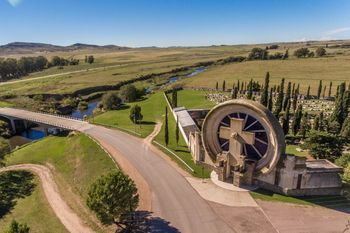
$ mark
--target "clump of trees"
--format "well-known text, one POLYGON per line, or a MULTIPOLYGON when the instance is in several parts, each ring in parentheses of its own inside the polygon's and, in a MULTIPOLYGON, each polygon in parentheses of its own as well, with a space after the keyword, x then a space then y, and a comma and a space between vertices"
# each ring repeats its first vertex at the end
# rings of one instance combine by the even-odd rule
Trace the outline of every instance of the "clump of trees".
POLYGON ((90 64, 94 63, 95 59, 93 55, 88 55, 90 56, 85 56, 85 63, 89 63, 90 64))
POLYGON ((28 224, 24 223, 23 224, 16 221, 17 220, 12 220, 12 221, 9 226, 7 230, 3 233, 29 233, 30 229, 27 225, 28 224))
POLYGON ((109 110, 115 110, 119 108, 121 106, 122 102, 121 98, 117 95, 119 94, 115 92, 112 92, 104 94, 102 98, 101 103, 104 109, 109 110))
POLYGON ((99 220, 104 224, 109 225, 114 224, 122 229, 130 232, 133 224, 133 217, 139 202, 139 197, 135 183, 126 175, 119 171, 115 171, 101 177, 92 184, 89 190, 87 200, 87 205, 91 210, 95 212, 99 220))
POLYGON ((316 56, 321 57, 326 55, 326 49, 322 47, 318 47, 315 52, 316 54, 316 56))
POLYGON ((300 48, 294 51, 294 56, 298 57, 299 58, 313 57, 315 56, 314 52, 311 51, 307 48, 303 48, 305 47, 301 48, 300 48))
POLYGON ((130 109, 130 113, 129 117, 131 121, 135 124, 140 124, 143 118, 143 116, 141 112, 141 108, 140 106, 136 104, 137 105, 135 105, 130 109))

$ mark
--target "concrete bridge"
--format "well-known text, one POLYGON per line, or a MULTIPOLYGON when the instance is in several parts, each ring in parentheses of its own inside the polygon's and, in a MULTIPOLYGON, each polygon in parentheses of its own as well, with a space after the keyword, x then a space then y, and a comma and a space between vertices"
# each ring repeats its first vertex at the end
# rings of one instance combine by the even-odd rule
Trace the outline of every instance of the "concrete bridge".
POLYGON ((27 129, 31 122, 37 124, 41 126, 47 130, 48 128, 55 127, 63 129, 70 130, 84 131, 89 125, 87 122, 74 118, 66 116, 49 114, 41 112, 33 112, 25 110, 12 108, 0 108, 0 117, 6 120, 10 123, 11 128, 14 133, 20 128, 27 129))

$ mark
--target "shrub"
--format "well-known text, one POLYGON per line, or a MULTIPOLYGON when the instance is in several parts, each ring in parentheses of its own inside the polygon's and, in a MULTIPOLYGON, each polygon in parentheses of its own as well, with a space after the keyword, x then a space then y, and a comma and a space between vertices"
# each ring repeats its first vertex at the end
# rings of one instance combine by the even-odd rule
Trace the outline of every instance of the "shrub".
POLYGON ((106 110, 114 110, 119 108, 122 102, 117 93, 113 92, 114 93, 108 93, 104 95, 103 96, 101 102, 103 106, 106 110))

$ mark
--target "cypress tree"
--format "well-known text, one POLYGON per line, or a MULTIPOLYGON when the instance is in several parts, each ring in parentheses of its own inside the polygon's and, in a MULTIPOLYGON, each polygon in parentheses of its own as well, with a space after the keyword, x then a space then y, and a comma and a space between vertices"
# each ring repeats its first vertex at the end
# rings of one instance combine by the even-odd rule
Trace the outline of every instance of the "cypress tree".
POLYGON ((284 112, 286 110, 287 106, 288 105, 290 101, 291 91, 291 82, 288 82, 288 85, 286 94, 284 99, 283 108, 284 112))
POLYGON ((175 108, 177 107, 177 90, 173 89, 172 92, 172 107, 175 108))
POLYGON ((164 138, 165 136, 164 140, 167 147, 169 143, 169 135, 168 120, 168 109, 169 108, 165 107, 165 128, 164 126, 165 131, 164 138))
POLYGON ((269 82, 269 72, 267 72, 265 78, 264 88, 262 94, 261 98, 260 103, 265 106, 268 106, 268 102, 269 82))
POLYGON ((226 87, 226 83, 224 79, 222 86, 222 90, 225 91, 226 87))
POLYGON ((340 133, 342 137, 343 137, 348 141, 350 141, 350 117, 347 117, 344 122, 340 133))
POLYGON ((326 88, 328 86, 325 85, 323 89, 323 95, 322 93, 323 99, 325 98, 326 88))
POLYGON ((244 92, 244 82, 242 80, 240 92, 241 93, 243 94, 244 92))
POLYGON ((238 80, 237 83, 237 88, 239 92, 240 90, 240 80, 238 80))
POLYGON ((279 87, 279 91, 275 105, 275 109, 274 114, 275 115, 277 119, 279 119, 279 115, 282 110, 283 105, 284 93, 284 80, 285 82, 284 78, 282 78, 281 83, 279 87))
POLYGON ((289 119, 290 109, 290 100, 287 104, 288 106, 286 107, 286 111, 285 111, 282 121, 282 125, 283 131, 286 137, 287 133, 288 135, 289 129, 289 121, 290 117, 289 119))
POLYGON ((216 82, 216 91, 218 91, 218 82, 216 82))
POLYGON ((175 134, 176 137, 176 142, 178 147, 179 143, 179 123, 178 118, 177 116, 176 123, 176 133, 175 131, 176 135, 175 134))
POLYGON ((324 114, 322 110, 319 115, 319 131, 323 131, 325 127, 324 118, 324 114))
POLYGON ((331 80, 329 87, 328 97, 331 97, 332 87, 332 82, 331 80))
POLYGON ((310 85, 309 85, 307 90, 306 97, 308 100, 310 97, 310 85))
POLYGON ((272 113, 273 105, 273 89, 272 87, 269 95, 268 105, 267 107, 272 113))
POLYGON ((321 94, 322 90, 322 79, 321 81, 320 79, 319 84, 317 95, 317 99, 320 99, 321 94))
POLYGON ((343 108, 346 106, 346 103, 344 103, 344 99, 347 97, 344 98, 345 94, 345 82, 344 82, 340 84, 337 89, 338 91, 336 100, 335 105, 335 107, 331 116, 330 119, 331 122, 335 122, 339 124, 340 126, 341 127, 345 119, 347 111, 348 110, 343 108))
POLYGON ((295 83, 293 83, 292 88, 292 90, 291 95, 294 96, 295 92, 295 83))
POLYGON ((305 112, 302 117, 301 121, 300 130, 300 135, 301 133, 303 140, 306 136, 306 133, 309 132, 310 128, 308 113, 306 112, 305 112))
POLYGON ((248 85, 248 88, 247 99, 252 99, 253 95, 253 80, 251 79, 248 85))
POLYGON ((297 110, 294 116, 294 118, 292 124, 292 131, 295 136, 299 131, 300 129, 301 119, 303 115, 302 112, 302 106, 300 103, 297 108, 297 110))
POLYGON ((319 131, 320 127, 320 117, 317 115, 314 119, 313 128, 314 130, 319 131))
POLYGON ((238 92, 238 88, 236 86, 232 91, 231 99, 236 99, 237 97, 238 92))

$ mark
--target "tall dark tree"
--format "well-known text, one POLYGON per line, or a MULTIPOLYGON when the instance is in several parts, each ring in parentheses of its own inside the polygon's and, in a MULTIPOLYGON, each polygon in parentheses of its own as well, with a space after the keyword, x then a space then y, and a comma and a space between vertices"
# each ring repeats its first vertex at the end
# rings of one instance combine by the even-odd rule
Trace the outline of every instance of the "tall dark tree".
POLYGON ((131 121, 135 124, 140 124, 143 118, 143 116, 141 112, 141 108, 140 106, 136 104, 137 105, 135 105, 130 109, 130 113, 129 117, 131 121))
POLYGON ((313 126, 313 130, 318 131, 320 128, 320 119, 319 115, 315 115, 317 116, 314 118, 313 126))
POLYGON ((251 79, 248 85, 248 88, 247 99, 252 99, 253 95, 253 80, 251 79))
POLYGON ((179 134, 179 121, 177 116, 176 123, 176 129, 175 133, 177 146, 179 145, 179 137, 180 139, 179 134))
POLYGON ((285 111, 287 107, 288 103, 289 105, 291 94, 291 82, 288 82, 287 90, 286 93, 283 104, 283 110, 285 111))
POLYGON ((292 90, 291 95, 294 96, 295 92, 295 83, 293 83, 292 88, 292 90))
POLYGON ((299 133, 301 121, 303 114, 302 110, 302 106, 300 103, 297 108, 297 110, 295 114, 294 113, 294 118, 292 124, 292 131, 294 135, 297 135, 298 131, 299 133))
POLYGON ((282 121, 282 125, 283 131, 286 137, 287 133, 288 135, 289 129, 290 113, 290 100, 287 104, 286 110, 283 117, 282 121))
POLYGON ((236 99, 238 95, 238 88, 236 87, 234 87, 233 91, 232 89, 231 99, 236 99))
POLYGON ((308 99, 310 99, 310 88, 311 88, 309 84, 306 95, 307 100, 308 99))
POLYGON ((175 108, 177 107, 177 91, 178 90, 174 89, 172 91, 172 107, 175 108))
POLYGON ((326 94, 326 90, 327 86, 325 85, 323 89, 323 93, 322 96, 324 100, 326 94))
POLYGON ((268 101, 268 105, 267 107, 272 113, 273 105, 273 88, 271 88, 268 101))
POLYGON ((269 79, 270 77, 269 72, 267 72, 265 78, 264 89, 263 89, 261 98, 260 103, 265 106, 268 106, 268 102, 269 86, 269 79))
POLYGON ((239 92, 240 90, 240 80, 238 80, 237 83, 237 88, 239 92))
POLYGON ((281 83, 279 87, 279 91, 275 105, 274 115, 275 115, 277 119, 279 119, 279 115, 282 110, 283 106, 284 92, 284 83, 285 79, 283 78, 282 77, 281 83))
POLYGON ((169 108, 165 107, 165 124, 164 129, 165 131, 164 136, 164 140, 167 147, 169 143, 169 133, 168 118, 168 109, 169 108))
POLYGON ((344 109, 344 107, 346 104, 346 103, 344 104, 345 89, 345 81, 338 86, 338 91, 334 109, 332 114, 330 118, 330 122, 336 122, 340 125, 340 129, 345 119, 347 109, 344 109))
POLYGON ((216 82, 216 87, 215 88, 217 92, 218 90, 218 82, 216 82))
POLYGON ((319 83, 317 94, 317 99, 320 99, 321 94, 322 90, 322 80, 320 80, 319 83))
POLYGON ((331 80, 329 87, 328 97, 331 97, 332 91, 332 82, 331 80))
POLYGON ((341 136, 345 138, 349 143, 350 141, 350 117, 347 117, 344 122, 340 133, 341 133, 341 136))
POLYGON ((226 89, 226 83, 224 79, 222 86, 222 90, 225 91, 226 89))
POLYGON ((307 112, 305 112, 302 117, 301 121, 300 130, 300 135, 301 135, 304 140, 306 136, 306 135, 310 130, 311 128, 309 120, 309 117, 307 112))

